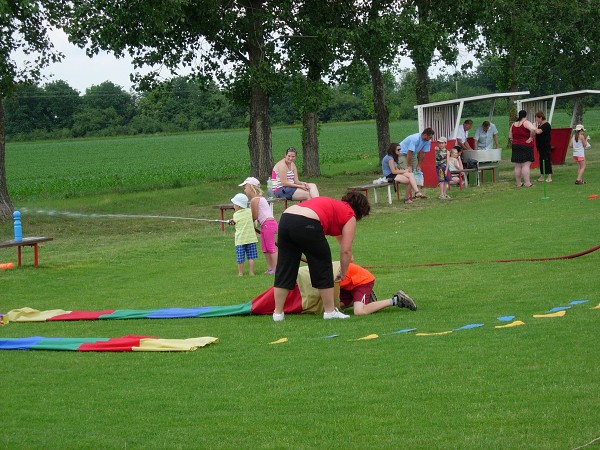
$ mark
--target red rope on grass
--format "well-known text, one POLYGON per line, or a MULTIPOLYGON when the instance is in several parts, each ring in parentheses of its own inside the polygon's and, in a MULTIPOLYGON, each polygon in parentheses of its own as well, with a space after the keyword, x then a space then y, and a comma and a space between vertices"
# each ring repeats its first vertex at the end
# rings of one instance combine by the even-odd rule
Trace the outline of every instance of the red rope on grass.
POLYGON ((402 266, 362 266, 367 269, 380 268, 418 267, 428 267, 452 265, 465 265, 481 263, 501 263, 518 262, 541 261, 548 261, 568 259, 572 259, 591 253, 600 249, 600 245, 581 252, 564 256, 541 258, 533 258, 511 259, 493 260, 481 261, 459 262, 432 263, 424 264, 417 264, 402 266))

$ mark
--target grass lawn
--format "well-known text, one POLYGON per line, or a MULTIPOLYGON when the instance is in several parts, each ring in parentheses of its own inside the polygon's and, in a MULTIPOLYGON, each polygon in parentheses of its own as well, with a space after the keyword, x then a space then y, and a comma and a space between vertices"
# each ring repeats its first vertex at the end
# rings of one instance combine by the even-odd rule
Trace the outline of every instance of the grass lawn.
MULTIPOLYGON (((571 259, 498 263, 493 260, 557 257, 581 252, 599 244, 600 199, 587 198, 600 192, 600 153, 595 145, 587 154, 586 186, 574 185, 576 169, 568 154, 566 165, 555 167, 554 183, 547 185, 548 200, 542 200, 543 186, 538 183, 531 189, 515 189, 508 150, 503 156, 498 183, 450 191, 452 201, 438 201, 436 189, 425 189, 431 198, 409 205, 380 203, 358 226, 354 249, 356 263, 373 267, 377 297, 386 298, 402 287, 419 304, 416 312, 389 308, 370 316, 328 322, 315 315, 287 315, 285 323, 273 323, 269 315, 199 319, 12 323, 0 328, 0 337, 112 337, 134 334, 165 338, 218 337, 220 342, 190 353, 87 353, 36 351, 1 351, 0 377, 2 388, 0 449, 32 448, 263 448, 560 449, 580 447, 600 436, 600 308, 599 252, 571 259), (589 301, 573 306, 561 318, 532 318, 577 299, 589 301), (496 329, 507 314, 526 324, 512 328, 496 329), (478 262, 473 264, 423 266, 443 262, 478 262), (451 331, 468 324, 485 324, 479 328, 451 331), (417 328, 412 333, 392 333, 405 328, 417 328), (378 339, 355 340, 374 333, 378 339), (269 345, 284 336, 288 343, 269 345)), ((257 259, 257 277, 237 277, 232 227, 222 232, 216 223, 157 219, 121 219, 62 215, 66 211, 90 214, 138 214, 218 218, 212 205, 230 200, 248 171, 245 131, 174 136, 8 145, 7 163, 8 183, 16 208, 27 208, 22 218, 24 236, 47 235, 55 238, 40 247, 40 268, 33 268, 31 248, 23 249, 24 268, 0 272, 0 312, 27 306, 37 309, 148 309, 246 303, 273 284, 262 255, 257 259)), ((323 177, 314 180, 323 194, 339 198, 346 187, 378 178, 373 124, 322 125, 320 138, 323 177)), ((274 149, 300 143, 297 128, 273 130, 274 149)), ((392 136, 396 140, 416 129, 414 121, 392 124, 392 136)), ((15 249, 0 249, 0 262, 17 262, 15 249)), ((0 224, 0 240, 12 238, 12 223, 0 224)), ((600 133, 590 126, 593 146, 600 133)))

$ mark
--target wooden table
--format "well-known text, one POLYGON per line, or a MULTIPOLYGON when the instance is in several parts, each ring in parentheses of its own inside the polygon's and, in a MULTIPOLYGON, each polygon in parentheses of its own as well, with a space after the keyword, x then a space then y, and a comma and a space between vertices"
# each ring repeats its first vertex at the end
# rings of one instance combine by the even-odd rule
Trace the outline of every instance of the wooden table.
POLYGON ((19 241, 12 240, 4 241, 0 242, 0 248, 17 247, 18 263, 19 268, 22 263, 22 255, 21 248, 25 246, 34 246, 34 266, 38 268, 38 252, 39 254, 38 245, 41 242, 51 241, 54 239, 51 237, 27 237, 19 241))

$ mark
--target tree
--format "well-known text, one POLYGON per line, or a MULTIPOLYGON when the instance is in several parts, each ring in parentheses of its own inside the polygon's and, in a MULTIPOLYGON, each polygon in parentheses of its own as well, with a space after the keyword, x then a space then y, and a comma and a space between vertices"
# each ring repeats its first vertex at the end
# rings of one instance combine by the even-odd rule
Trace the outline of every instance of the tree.
MULTIPOLYGON (((168 69, 171 74, 176 74, 182 66, 191 69, 193 78, 210 79, 215 77, 230 88, 234 99, 248 107, 250 114, 248 145, 250 154, 250 174, 264 180, 270 175, 273 164, 269 110, 269 96, 281 89, 283 80, 276 70, 279 60, 276 43, 270 36, 283 27, 279 20, 282 2, 275 0, 246 0, 222 2, 211 0, 191 0, 185 1, 155 0, 150 7, 146 0, 107 0, 101 1, 84 0, 70 4, 70 10, 64 12, 64 29, 76 44, 87 48, 88 54, 92 55, 103 49, 120 56, 127 52, 132 56, 135 67, 159 65, 168 69)), ((160 74, 158 68, 149 75, 133 77, 143 89, 155 84, 160 74)))
POLYGON ((399 17, 400 27, 407 53, 415 64, 416 78, 415 86, 417 104, 424 104, 429 103, 429 78, 428 71, 435 58, 436 49, 440 54, 441 59, 448 63, 453 63, 458 55, 457 44, 461 39, 468 41, 475 38, 475 30, 470 0, 459 0, 451 2, 436 0, 412 0, 404 3, 399 17))
POLYGON ((331 73, 331 67, 339 57, 339 50, 343 44, 339 31, 346 18, 348 11, 343 2, 324 2, 320 0, 305 0, 291 10, 286 22, 292 33, 284 39, 283 43, 289 55, 289 66, 293 76, 292 91, 295 104, 299 107, 302 119, 302 134, 303 160, 302 173, 306 176, 320 176, 318 132, 318 113, 329 101, 329 88, 322 78, 331 73))
POLYGON ((384 79, 381 68, 390 65, 397 54, 398 48, 402 43, 398 17, 401 2, 394 0, 373 0, 369 2, 353 3, 355 8, 352 21, 349 23, 348 38, 354 57, 350 70, 360 71, 363 61, 366 65, 371 79, 373 94, 373 106, 375 115, 379 155, 380 159, 385 155, 390 142, 389 121, 389 112, 385 100, 384 79))
POLYGON ((0 2, 0 36, 2 44, 0 48, 0 220, 10 220, 14 209, 8 191, 5 161, 6 150, 5 145, 5 129, 4 102, 16 89, 20 84, 34 82, 41 78, 40 72, 42 68, 52 63, 60 61, 62 55, 55 51, 47 33, 48 25, 52 22, 49 10, 39 3, 25 0, 8 1, 0 2), (22 51, 28 59, 20 68, 14 58, 14 53, 18 50, 22 51))

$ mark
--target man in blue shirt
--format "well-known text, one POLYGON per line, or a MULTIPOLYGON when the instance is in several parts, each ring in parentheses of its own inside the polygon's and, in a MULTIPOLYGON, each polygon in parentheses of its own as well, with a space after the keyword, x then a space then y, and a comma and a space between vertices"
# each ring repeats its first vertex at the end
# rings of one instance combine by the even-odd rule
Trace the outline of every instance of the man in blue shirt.
POLYGON ((421 171, 421 165, 426 153, 430 151, 430 142, 433 138, 434 132, 433 128, 427 128, 421 133, 417 133, 407 136, 400 144, 400 154, 398 158, 398 169, 407 169, 411 172, 415 170, 421 171))

